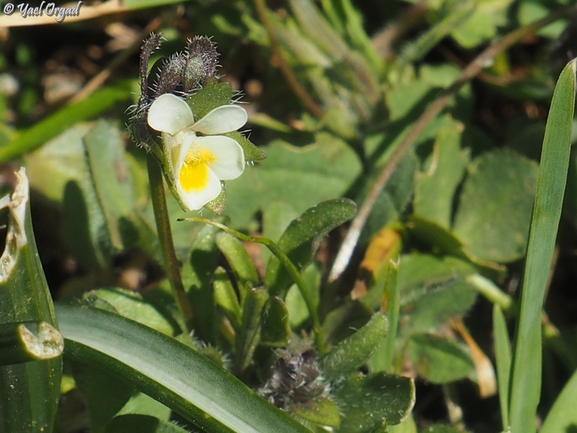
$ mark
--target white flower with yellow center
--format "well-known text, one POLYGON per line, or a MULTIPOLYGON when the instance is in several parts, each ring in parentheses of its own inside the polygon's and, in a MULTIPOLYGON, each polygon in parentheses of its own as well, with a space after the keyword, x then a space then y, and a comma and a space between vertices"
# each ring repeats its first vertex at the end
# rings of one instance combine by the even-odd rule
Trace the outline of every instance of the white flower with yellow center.
POLYGON ((162 133, 162 139, 169 164, 173 183, 183 205, 190 210, 198 210, 210 201, 215 199, 221 192, 221 181, 236 179, 243 173, 245 166, 244 151, 237 141, 221 134, 238 130, 247 122, 247 112, 239 105, 226 105, 217 107, 195 122, 191 108, 184 100, 172 94, 163 94, 154 101, 149 110, 147 120, 150 127, 162 133))

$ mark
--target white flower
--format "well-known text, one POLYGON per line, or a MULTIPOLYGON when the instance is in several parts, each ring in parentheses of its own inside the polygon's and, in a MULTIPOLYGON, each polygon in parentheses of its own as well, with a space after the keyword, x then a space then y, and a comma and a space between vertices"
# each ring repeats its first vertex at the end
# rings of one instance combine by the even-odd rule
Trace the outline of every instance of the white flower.
POLYGON ((239 105, 226 105, 217 107, 196 122, 190 107, 184 100, 172 94, 163 94, 154 101, 149 110, 147 120, 150 127, 161 132, 166 154, 170 167, 172 180, 183 205, 190 210, 198 210, 221 193, 221 181, 235 179, 243 173, 245 166, 244 152, 238 142, 222 134, 237 130, 247 122, 247 112, 239 105))

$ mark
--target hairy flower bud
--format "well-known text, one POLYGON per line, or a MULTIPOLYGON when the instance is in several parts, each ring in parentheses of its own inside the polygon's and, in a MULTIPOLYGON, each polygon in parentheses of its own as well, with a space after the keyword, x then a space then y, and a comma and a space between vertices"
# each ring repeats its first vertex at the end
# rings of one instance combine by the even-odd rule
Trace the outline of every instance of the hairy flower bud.
POLYGON ((208 37, 196 37, 188 42, 186 53, 187 61, 183 79, 184 92, 188 92, 194 89, 199 83, 203 84, 209 79, 215 77, 216 69, 218 62, 218 53, 214 44, 208 37))

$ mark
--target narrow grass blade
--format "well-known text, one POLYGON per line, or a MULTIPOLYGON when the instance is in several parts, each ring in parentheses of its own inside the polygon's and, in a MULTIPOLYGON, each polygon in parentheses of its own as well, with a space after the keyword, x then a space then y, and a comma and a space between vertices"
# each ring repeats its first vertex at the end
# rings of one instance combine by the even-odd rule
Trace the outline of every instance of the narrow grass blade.
POLYGON ((575 426, 577 425, 577 412, 575 409, 575 403, 577 400, 577 372, 572 375, 572 376, 553 405, 546 418, 539 433, 552 433, 565 432, 569 433, 575 430, 575 426))
POLYGON ((96 364, 114 374, 120 375, 124 380, 177 412, 205 431, 217 433, 224 432, 253 433, 266 432, 305 433, 310 431, 258 396, 239 380, 193 349, 157 331, 107 311, 77 306, 56 305, 56 311, 61 332, 65 338, 65 355, 89 365, 96 364))
POLYGON ((23 132, 15 139, 0 149, 0 162, 5 162, 38 148, 50 139, 56 136, 64 130, 83 120, 87 120, 109 109, 119 102, 130 99, 130 88, 129 83, 123 82, 117 85, 106 87, 97 91, 84 100, 64 107, 32 127, 23 132))
POLYGON ((509 412, 508 403, 510 398, 509 393, 511 358, 511 346, 504 316, 500 305, 494 305, 493 310, 493 325, 495 344, 496 365, 497 371, 499 397, 503 429, 505 432, 509 425, 509 412))
POLYGON ((535 417, 540 395, 541 385, 542 346, 541 341, 541 315, 544 296, 551 264, 562 206, 569 161, 572 127, 575 99, 575 74, 576 64, 574 59, 564 68, 556 85, 547 122, 541 158, 537 188, 531 223, 521 298, 519 322, 516 330, 509 409, 512 432, 532 433, 536 430, 535 417))

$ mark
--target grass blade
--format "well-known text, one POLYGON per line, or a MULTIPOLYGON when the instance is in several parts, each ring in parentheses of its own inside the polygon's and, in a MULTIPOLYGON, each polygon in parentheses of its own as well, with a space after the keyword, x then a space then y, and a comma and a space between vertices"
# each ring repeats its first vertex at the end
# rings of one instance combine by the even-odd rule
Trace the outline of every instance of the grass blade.
POLYGON ((577 423, 577 411, 575 411, 575 401, 577 401, 577 373, 573 373, 571 377, 556 400, 548 414, 540 430, 540 433, 549 433, 566 432, 568 433, 574 430, 577 423))
POLYGON ((122 82, 114 86, 110 86, 100 89, 84 100, 76 103, 65 106, 33 126, 25 130, 12 141, 1 148, 0 149, 0 162, 5 162, 18 157, 27 152, 33 151, 41 146, 46 142, 59 134, 66 129, 78 122, 90 119, 113 107, 117 103, 129 100, 131 96, 130 91, 130 87, 128 82, 122 82))
POLYGON ((121 376, 132 385, 166 405, 204 430, 217 433, 224 432, 254 433, 265 432, 304 433, 310 431, 262 399, 236 378, 196 351, 173 339, 152 329, 107 311, 76 306, 56 305, 58 322, 66 344, 65 355, 89 365, 95 363, 113 373, 121 376))
POLYGON ((506 431, 509 425, 509 413, 508 402, 510 398, 509 391, 511 364, 511 349, 509 336, 504 316, 501 307, 495 304, 493 307, 493 325, 495 344, 496 367, 497 369, 499 397, 503 430, 506 431))
POLYGON ((556 85, 547 122, 541 157, 538 182, 531 223, 521 298, 519 322, 516 330, 509 409, 512 432, 532 433, 536 430, 535 417, 540 395, 541 385, 542 346, 541 341, 541 313, 561 212, 569 162, 572 126, 575 100, 575 59, 564 68, 556 85))

